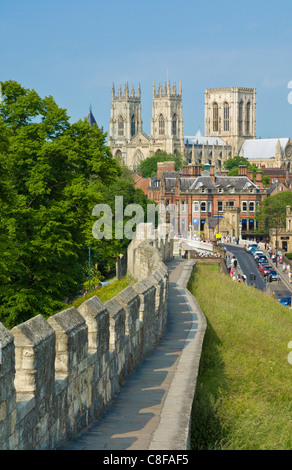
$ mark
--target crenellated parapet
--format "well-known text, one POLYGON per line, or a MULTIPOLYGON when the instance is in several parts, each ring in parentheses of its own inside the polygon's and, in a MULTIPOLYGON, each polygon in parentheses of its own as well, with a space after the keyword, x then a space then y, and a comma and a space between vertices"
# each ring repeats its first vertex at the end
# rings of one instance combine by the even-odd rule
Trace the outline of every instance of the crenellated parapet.
MULTIPOLYGON (((8 331, 0 322, 0 350, 1 354, 0 375, 0 450, 53 449, 59 447, 77 435, 104 412, 126 379, 142 361, 144 356, 156 346, 164 331, 167 315, 168 281, 168 272, 157 244, 157 239, 150 243, 145 239, 136 244, 140 255, 134 263, 140 264, 140 274, 147 273, 145 277, 136 276, 138 282, 128 287, 112 299, 104 303, 96 296, 82 303, 78 308, 71 307, 54 315, 46 321, 40 314, 8 331), (152 270, 148 262, 149 249, 153 260, 152 270), (147 261, 146 268, 141 265, 147 261)), ((166 247, 168 237, 163 240, 164 253, 170 253, 170 249, 166 247)))

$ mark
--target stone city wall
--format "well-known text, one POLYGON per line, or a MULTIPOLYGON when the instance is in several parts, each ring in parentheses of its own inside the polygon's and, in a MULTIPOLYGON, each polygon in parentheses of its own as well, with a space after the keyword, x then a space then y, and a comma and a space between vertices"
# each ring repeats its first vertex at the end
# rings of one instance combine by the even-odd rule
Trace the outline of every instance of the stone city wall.
POLYGON ((135 277, 139 281, 120 292, 117 296, 103 304, 96 295, 82 303, 78 309, 71 307, 45 320, 40 314, 8 331, 0 322, 0 450, 50 449, 57 448, 77 435, 104 412, 126 378, 141 362, 146 353, 155 347, 162 335, 165 326, 167 313, 168 273, 163 260, 170 256, 170 247, 165 247, 169 240, 164 238, 161 254, 158 247, 159 241, 132 240, 127 255, 133 258, 133 251, 137 255, 135 259, 135 277))

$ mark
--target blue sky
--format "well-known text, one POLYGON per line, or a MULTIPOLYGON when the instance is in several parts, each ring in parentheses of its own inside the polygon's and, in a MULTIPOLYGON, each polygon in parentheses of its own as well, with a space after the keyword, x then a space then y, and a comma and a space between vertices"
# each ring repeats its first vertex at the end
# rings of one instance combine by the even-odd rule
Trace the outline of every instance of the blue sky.
POLYGON ((129 87, 141 85, 143 130, 150 134, 153 80, 157 85, 169 78, 172 85, 182 83, 183 101, 184 135, 194 135, 199 128, 204 132, 204 92, 206 88, 235 86, 255 87, 257 91, 257 137, 292 137, 292 105, 288 101, 288 84, 292 79, 292 42, 291 1, 266 2, 246 0, 242 2, 229 1, 149 0, 49 0, 11 0, 7 2, 1 0, 0 5, 0 80, 16 80, 25 87, 35 89, 42 97, 52 95, 59 106, 67 109, 72 122, 86 117, 91 104, 96 121, 108 132, 109 128, 112 82, 117 90, 119 84, 129 83, 129 87))

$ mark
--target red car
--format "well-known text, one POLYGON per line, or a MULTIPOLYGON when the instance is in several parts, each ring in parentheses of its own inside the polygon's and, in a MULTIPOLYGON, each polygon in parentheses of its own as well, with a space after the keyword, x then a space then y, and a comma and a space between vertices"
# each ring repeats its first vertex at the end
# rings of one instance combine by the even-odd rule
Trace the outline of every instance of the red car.
POLYGON ((273 271, 273 267, 271 266, 266 266, 263 271, 263 275, 265 276, 269 274, 272 269, 273 271))
POLYGON ((259 265, 259 268, 260 272, 263 272, 264 268, 268 266, 271 266, 267 263, 263 263, 259 265))

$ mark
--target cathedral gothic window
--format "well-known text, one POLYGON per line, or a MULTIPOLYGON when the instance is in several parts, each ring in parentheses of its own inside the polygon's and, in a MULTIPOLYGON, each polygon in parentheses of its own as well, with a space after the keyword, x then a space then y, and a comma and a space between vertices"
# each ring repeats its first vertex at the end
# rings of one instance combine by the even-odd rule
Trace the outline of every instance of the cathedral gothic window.
POLYGON ((242 133, 243 129, 243 104, 242 100, 239 104, 238 121, 238 129, 239 133, 242 133))
POLYGON ((164 135, 165 133, 165 123, 164 118, 162 114, 160 114, 159 119, 159 135, 164 135))
POLYGON ((223 123, 224 131, 229 131, 229 106, 227 102, 225 102, 224 105, 223 109, 224 111, 224 118, 223 123))
POLYGON ((177 135, 177 116, 178 115, 174 114, 172 120, 172 133, 174 136, 177 135))
POLYGON ((217 132, 219 130, 218 119, 218 105, 215 101, 215 103, 213 103, 213 131, 217 132))
POLYGON ((136 132, 136 128, 135 117, 136 116, 132 115, 131 120, 131 135, 132 137, 135 136, 136 132))
POLYGON ((120 116, 118 120, 118 134, 119 136, 123 136, 124 134, 124 121, 122 117, 120 116))
POLYGON ((250 102, 248 102, 246 106, 246 134, 249 134, 250 132, 250 102))

